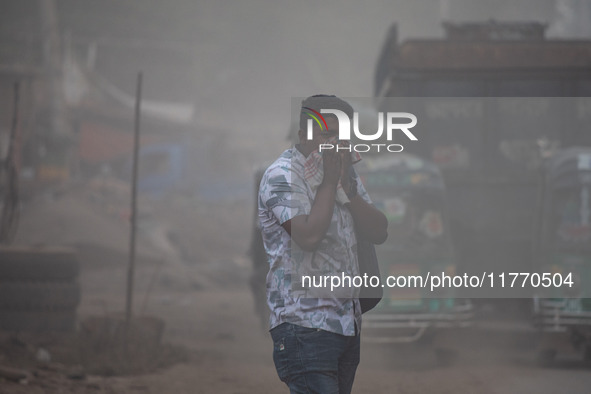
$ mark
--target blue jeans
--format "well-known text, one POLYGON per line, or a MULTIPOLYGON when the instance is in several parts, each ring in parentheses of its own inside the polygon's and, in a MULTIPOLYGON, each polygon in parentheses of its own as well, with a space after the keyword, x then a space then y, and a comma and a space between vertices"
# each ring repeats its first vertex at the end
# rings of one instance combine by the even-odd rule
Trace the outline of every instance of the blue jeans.
POLYGON ((292 394, 308 393, 327 394, 346 394, 351 393, 356 370, 360 360, 360 336, 346 336, 322 330, 283 323, 270 331, 274 343, 273 358, 279 378, 289 387, 292 394))

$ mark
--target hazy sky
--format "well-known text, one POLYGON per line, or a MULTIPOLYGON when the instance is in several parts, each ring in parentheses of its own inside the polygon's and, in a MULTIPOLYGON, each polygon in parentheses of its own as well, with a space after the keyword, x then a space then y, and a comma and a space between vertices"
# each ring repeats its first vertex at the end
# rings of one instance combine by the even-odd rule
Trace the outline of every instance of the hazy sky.
POLYGON ((553 34, 584 35, 584 30, 568 28, 577 25, 586 27, 589 0, 441 0, 370 0, 362 2, 354 0, 302 1, 272 0, 174 0, 166 1, 128 0, 124 2, 107 2, 96 0, 58 0, 62 14, 62 26, 83 42, 101 38, 98 48, 98 62, 104 72, 113 76, 120 87, 133 92, 134 73, 140 68, 146 68, 146 97, 195 102, 197 121, 202 124, 219 126, 236 131, 238 137, 256 136, 270 140, 279 133, 281 141, 288 127, 290 99, 317 93, 332 93, 343 96, 371 96, 375 63, 391 23, 398 23, 401 38, 442 36, 441 19, 459 21, 496 19, 501 20, 536 20, 550 23, 553 34), (136 52, 138 46, 149 49, 149 54, 136 52), (587 14, 581 15, 573 10, 586 10, 587 14))

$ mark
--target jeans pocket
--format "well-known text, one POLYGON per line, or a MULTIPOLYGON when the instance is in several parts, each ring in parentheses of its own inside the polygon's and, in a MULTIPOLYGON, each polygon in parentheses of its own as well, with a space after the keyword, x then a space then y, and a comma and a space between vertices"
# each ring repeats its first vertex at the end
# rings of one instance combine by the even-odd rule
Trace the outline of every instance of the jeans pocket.
POLYGON ((288 337, 281 335, 273 335, 273 359, 276 369, 278 375, 281 381, 286 382, 289 376, 290 355, 290 351, 293 352, 293 350, 288 344, 288 337))
POLYGON ((300 326, 295 326, 294 328, 294 332, 296 336, 301 337, 312 335, 318 335, 320 334, 324 331, 318 328, 312 328, 300 326))

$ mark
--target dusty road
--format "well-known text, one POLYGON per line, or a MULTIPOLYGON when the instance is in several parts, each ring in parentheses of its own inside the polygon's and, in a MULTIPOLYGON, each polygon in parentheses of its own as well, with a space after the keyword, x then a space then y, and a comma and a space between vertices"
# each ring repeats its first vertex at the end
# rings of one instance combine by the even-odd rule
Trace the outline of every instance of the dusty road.
MULTIPOLYGON (((0 380, 0 393, 159 393, 189 394, 202 393, 286 393, 286 388, 277 378, 272 364, 270 340, 254 314, 253 302, 247 283, 250 267, 246 255, 250 233, 250 201, 235 201, 227 204, 212 203, 183 212, 180 204, 175 214, 186 217, 184 228, 176 229, 192 236, 192 261, 180 261, 157 228, 170 225, 164 218, 143 231, 139 242, 135 297, 135 312, 161 317, 166 322, 165 341, 187 348, 188 360, 144 375, 107 377, 89 376, 80 382, 54 383, 51 389, 35 384, 35 378, 26 386, 0 380)), ((467 342, 461 349, 461 358, 455 366, 439 368, 429 346, 379 346, 362 342, 362 358, 354 388, 356 393, 570 393, 590 393, 591 370, 576 358, 562 358, 552 370, 534 366, 532 349, 486 342, 485 336, 482 343, 467 342)), ((53 199, 39 199, 26 205, 17 241, 24 244, 38 243, 75 245, 79 251, 82 270, 80 279, 83 293, 78 318, 123 310, 125 289, 127 233, 125 221, 117 214, 109 215, 87 199, 84 193, 78 191, 53 199)))

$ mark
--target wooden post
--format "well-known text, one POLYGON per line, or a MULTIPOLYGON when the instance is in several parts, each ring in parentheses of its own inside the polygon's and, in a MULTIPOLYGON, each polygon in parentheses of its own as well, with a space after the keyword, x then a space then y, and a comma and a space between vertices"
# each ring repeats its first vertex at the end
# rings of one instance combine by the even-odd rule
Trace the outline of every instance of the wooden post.
POLYGON ((133 292, 136 240, 137 204, 137 181, 138 173, 140 125, 141 105, 142 77, 142 72, 139 72, 137 78, 135 112, 134 133, 133 164, 131 186, 131 206, 130 229, 129 259, 127 277, 126 317, 126 332, 128 332, 132 315, 133 292))

